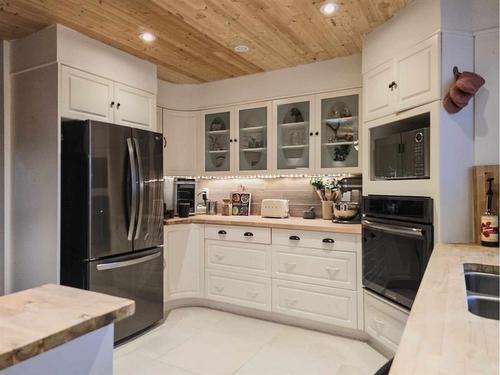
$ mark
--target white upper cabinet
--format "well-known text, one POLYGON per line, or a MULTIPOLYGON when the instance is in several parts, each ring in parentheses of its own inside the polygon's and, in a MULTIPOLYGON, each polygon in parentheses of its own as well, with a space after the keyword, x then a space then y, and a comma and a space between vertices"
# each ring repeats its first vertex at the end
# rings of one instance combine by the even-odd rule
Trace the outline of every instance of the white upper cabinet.
POLYGON ((199 124, 199 113, 195 111, 175 111, 163 109, 163 120, 164 150, 163 154, 164 162, 164 174, 170 176, 189 176, 196 175, 198 170, 198 159, 197 132, 199 124))
POLYGON ((367 72, 363 75, 364 120, 369 121, 412 108, 440 99, 439 85, 440 81, 440 37, 438 34, 402 52, 390 60, 367 72))
POLYGON ((62 80, 62 117, 66 118, 84 120, 90 119, 108 122, 113 122, 113 81, 100 77, 75 69, 70 68, 66 66, 62 66, 61 70, 62 80))
POLYGON ((401 111, 407 109, 431 102, 440 98, 439 87, 440 80, 439 73, 440 62, 439 61, 439 35, 435 35, 427 40, 405 51, 395 58, 396 80, 397 86, 396 107, 397 111, 401 111))
POLYGON ((159 131, 156 127, 156 98, 153 94, 118 83, 115 83, 115 99, 116 103, 115 118, 115 123, 126 126, 144 128, 153 131, 159 131))
POLYGON ((203 160, 203 169, 207 175, 227 175, 235 171, 234 158, 234 145, 238 143, 238 139, 235 135, 234 125, 234 111, 233 107, 229 107, 210 111, 203 111, 201 114, 201 129, 202 138, 201 140, 203 160))
POLYGON ((156 124, 156 98, 154 94, 119 83, 76 69, 62 65, 61 70, 61 99, 62 105, 61 112, 63 118, 83 120, 96 120, 150 130, 158 131, 156 124))
POLYGON ((288 173, 308 173, 313 169, 314 163, 314 137, 319 136, 319 130, 315 128, 314 96, 305 96, 273 101, 273 133, 274 151, 273 160, 276 170, 279 174, 288 173))
POLYGON ((271 136, 272 132, 271 120, 272 116, 272 107, 270 102, 265 102, 261 103, 236 107, 235 112, 235 137, 236 141, 235 146, 235 163, 238 174, 251 174, 257 172, 267 172, 272 170, 271 162, 272 156, 271 152, 272 146, 271 136))
POLYGON ((394 62, 391 60, 366 73, 363 78, 364 115, 365 121, 373 120, 390 114, 394 112, 395 95, 394 94, 394 62))

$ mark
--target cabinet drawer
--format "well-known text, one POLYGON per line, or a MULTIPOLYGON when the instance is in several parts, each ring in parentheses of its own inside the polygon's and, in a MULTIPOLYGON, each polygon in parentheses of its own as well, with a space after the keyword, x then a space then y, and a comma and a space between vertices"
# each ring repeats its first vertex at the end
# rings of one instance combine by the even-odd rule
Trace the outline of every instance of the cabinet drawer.
POLYGON ((390 350, 396 352, 398 346, 408 317, 408 313, 402 309, 382 301, 375 297, 365 291, 364 294, 364 319, 365 331, 373 338, 390 350))
POLYGON ((327 286, 356 290, 356 254, 351 252, 322 250, 316 249, 296 248, 281 246, 273 246, 272 261, 273 277, 283 279, 327 286))
POLYGON ((258 309, 271 311, 271 283, 270 278, 251 276, 228 272, 211 270, 207 270, 206 275, 206 294, 207 299, 258 309))
POLYGON ((205 225, 205 239, 223 240, 250 243, 271 244, 271 228, 260 228, 252 227, 234 226, 205 225))
POLYGON ((357 328, 357 315, 356 292, 347 290, 298 283, 273 279, 273 311, 280 313, 350 328, 357 328))
POLYGON ((270 277, 271 270, 271 250, 269 245, 251 244, 227 241, 211 240, 206 240, 205 247, 205 263, 207 268, 238 272, 270 277))
POLYGON ((356 251, 356 235, 340 233, 335 233, 303 231, 283 230, 273 230, 273 245, 281 245, 291 247, 316 248, 316 249, 333 250, 356 251))

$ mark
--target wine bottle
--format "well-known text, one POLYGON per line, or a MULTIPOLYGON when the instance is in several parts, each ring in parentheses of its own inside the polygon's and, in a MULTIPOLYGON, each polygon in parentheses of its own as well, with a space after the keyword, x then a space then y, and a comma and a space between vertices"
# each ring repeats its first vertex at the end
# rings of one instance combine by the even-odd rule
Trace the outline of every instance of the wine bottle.
POLYGON ((491 247, 499 247, 499 235, 498 216, 493 207, 493 196, 492 183, 495 178, 488 178, 487 181, 489 185, 486 195, 486 208, 481 217, 481 245, 491 247))

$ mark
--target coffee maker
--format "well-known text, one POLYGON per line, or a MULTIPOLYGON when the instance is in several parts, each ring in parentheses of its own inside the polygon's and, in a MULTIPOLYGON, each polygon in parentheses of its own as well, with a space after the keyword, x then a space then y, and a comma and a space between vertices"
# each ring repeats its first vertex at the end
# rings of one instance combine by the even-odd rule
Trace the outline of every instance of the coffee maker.
POLYGON ((338 181, 338 184, 340 195, 339 199, 333 204, 333 223, 352 224, 357 224, 361 223, 361 211, 362 189, 362 176, 351 176, 349 177, 345 177, 338 181))

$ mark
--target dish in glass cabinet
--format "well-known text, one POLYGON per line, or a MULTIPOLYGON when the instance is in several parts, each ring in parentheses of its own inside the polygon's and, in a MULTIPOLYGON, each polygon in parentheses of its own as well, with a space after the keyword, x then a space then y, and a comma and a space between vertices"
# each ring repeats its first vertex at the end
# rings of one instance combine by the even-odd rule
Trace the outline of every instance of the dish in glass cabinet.
POLYGON ((222 167, 222 166, 224 163, 226 158, 225 155, 220 155, 215 157, 215 167, 218 168, 222 167))
POLYGON ((210 126, 210 131, 213 131, 226 130, 226 126, 224 121, 219 117, 217 117, 213 119, 210 126))
POLYGON ((304 119, 301 112, 298 108, 294 107, 287 112, 287 113, 284 118, 283 123, 291 123, 304 122, 304 119))
POLYGON ((330 111, 329 116, 331 118, 336 118, 351 117, 352 113, 349 107, 343 102, 336 102, 332 107, 330 111))

